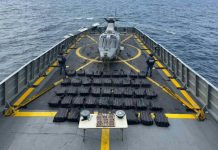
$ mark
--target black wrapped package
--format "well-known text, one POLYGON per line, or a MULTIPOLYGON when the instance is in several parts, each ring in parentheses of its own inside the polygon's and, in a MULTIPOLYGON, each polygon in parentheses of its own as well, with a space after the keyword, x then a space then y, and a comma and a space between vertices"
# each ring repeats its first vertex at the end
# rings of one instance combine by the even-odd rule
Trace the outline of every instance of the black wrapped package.
POLYGON ((133 110, 126 110, 125 113, 126 111, 127 121, 129 125, 139 124, 138 114, 133 110))
POLYGON ((61 107, 70 107, 72 103, 72 97, 70 96, 65 96, 61 101, 61 107))
POLYGON ((150 99, 157 97, 157 95, 152 88, 146 88, 146 96, 149 100, 150 99))
POLYGON ((55 95, 53 96, 52 96, 48 102, 48 105, 51 107, 59 107, 61 101, 61 97, 55 95))
POLYGON ((73 103, 72 101, 73 106, 78 107, 82 107, 84 103, 85 99, 86 98, 78 96, 74 98, 73 103))
POLYGON ((68 113, 68 109, 66 108, 60 108, 56 114, 53 120, 53 122, 64 122, 67 118, 68 113))
POLYGON ((141 115, 141 123, 144 125, 148 126, 153 125, 153 120, 149 111, 142 111, 140 117, 141 115))
POLYGON ((143 99, 137 99, 137 105, 136 103, 137 109, 143 110, 146 110, 149 105, 147 101, 143 99))
POLYGON ((156 111, 154 120, 156 125, 160 127, 168 127, 170 125, 168 119, 163 112, 157 112, 156 111))
POLYGON ((68 121, 74 122, 78 122, 79 120, 80 114, 80 110, 77 108, 72 108, 69 112, 67 118, 68 121))

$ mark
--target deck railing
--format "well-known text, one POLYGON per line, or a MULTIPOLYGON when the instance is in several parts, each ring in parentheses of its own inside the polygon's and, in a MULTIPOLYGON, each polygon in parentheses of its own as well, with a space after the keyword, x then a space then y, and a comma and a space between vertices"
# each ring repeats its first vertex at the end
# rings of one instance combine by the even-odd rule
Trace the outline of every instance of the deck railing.
MULTIPOLYGON (((181 60, 161 45, 156 42, 151 38, 138 29, 130 27, 118 27, 117 30, 122 33, 133 33, 137 35, 143 42, 148 48, 155 52, 155 54, 159 59, 177 78, 187 89, 201 104, 202 106, 206 106, 209 112, 213 115, 216 120, 218 120, 218 89, 204 78, 192 69, 181 60)), ((64 45, 65 50, 74 43, 76 38, 81 34, 88 33, 102 33, 105 29, 104 27, 100 27, 96 28, 92 27, 87 30, 83 32, 78 32, 74 35, 62 41, 38 57, 28 63, 12 74, 1 82, 0 83, 0 102, 3 106, 6 101, 10 103, 13 100, 18 96, 38 78, 45 70, 50 65, 57 59, 58 54, 63 48, 62 46, 64 45)))
POLYGON ((148 48, 152 50, 159 59, 176 77, 183 85, 183 86, 188 88, 186 89, 199 101, 202 106, 202 107, 206 107, 216 120, 218 121, 218 89, 212 84, 187 65, 180 59, 168 50, 161 45, 156 42, 151 38, 138 29, 135 29, 135 33, 144 43, 148 48))
POLYGON ((16 98, 26 89, 31 86, 36 79, 43 74, 48 67, 56 60, 59 53, 66 50, 74 43, 76 38, 82 33, 78 32, 73 36, 71 36, 66 39, 63 40, 36 58, 24 65, 22 67, 0 82, 0 104, 5 106, 5 102, 10 103, 16 98))

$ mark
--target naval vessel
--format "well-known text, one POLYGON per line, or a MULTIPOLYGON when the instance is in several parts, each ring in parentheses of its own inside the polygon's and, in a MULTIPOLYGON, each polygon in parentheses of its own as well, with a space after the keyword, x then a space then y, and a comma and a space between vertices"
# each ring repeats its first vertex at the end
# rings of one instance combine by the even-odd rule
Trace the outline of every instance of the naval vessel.
POLYGON ((199 150, 218 150, 218 126, 217 122, 218 118, 218 92, 217 88, 193 70, 175 55, 141 31, 134 27, 115 27, 116 32, 118 32, 120 37, 120 45, 122 49, 115 59, 108 61, 100 60, 98 44, 100 35, 106 30, 106 27, 98 24, 94 24, 91 26, 82 28, 73 34, 67 36, 60 42, 47 51, 28 63, 12 74, 0 83, 0 98, 2 115, 0 117, 0 150, 21 150, 38 149, 45 150, 49 149, 56 150, 65 150, 69 149, 78 150, 110 149, 115 150, 139 150, 143 149, 156 150, 160 149, 173 150, 182 150, 186 149, 199 150), (80 112, 83 110, 89 110, 91 114, 108 113, 113 113, 119 110, 123 110, 126 114, 128 124, 128 128, 124 130, 123 140, 121 139, 119 130, 113 129, 93 129, 87 130, 85 140, 83 140, 83 131, 77 127, 80 120, 80 112), (146 76, 146 60, 151 53, 154 54, 155 62, 152 77, 146 76), (60 74, 60 66, 58 59, 60 53, 64 53, 66 60, 66 74, 60 74))

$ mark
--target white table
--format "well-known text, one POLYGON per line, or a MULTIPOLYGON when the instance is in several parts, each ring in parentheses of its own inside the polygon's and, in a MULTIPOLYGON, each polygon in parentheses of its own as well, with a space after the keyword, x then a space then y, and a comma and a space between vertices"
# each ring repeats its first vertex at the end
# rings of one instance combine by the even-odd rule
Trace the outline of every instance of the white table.
POLYGON ((113 127, 99 127, 95 126, 97 125, 97 114, 92 114, 91 113, 90 118, 89 120, 81 120, 84 118, 80 117, 79 125, 78 128, 83 129, 83 142, 85 139, 85 133, 86 129, 121 129, 122 133, 122 142, 123 140, 123 129, 128 128, 127 120, 126 115, 121 119, 119 119, 115 114, 115 126, 113 127))

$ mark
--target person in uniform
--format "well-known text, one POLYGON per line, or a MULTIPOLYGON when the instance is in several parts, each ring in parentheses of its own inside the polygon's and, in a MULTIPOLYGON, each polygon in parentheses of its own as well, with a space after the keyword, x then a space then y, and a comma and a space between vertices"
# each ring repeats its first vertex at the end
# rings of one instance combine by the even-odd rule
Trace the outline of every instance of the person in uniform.
POLYGON ((60 53, 59 58, 58 56, 58 61, 60 68, 60 75, 62 75, 63 70, 65 75, 66 73, 66 59, 63 54, 64 53, 60 53))
POLYGON ((154 65, 155 61, 154 56, 153 58, 153 54, 150 54, 146 61, 147 65, 146 77, 150 71, 150 77, 152 77, 152 69, 154 65))

